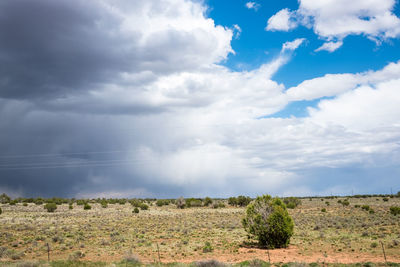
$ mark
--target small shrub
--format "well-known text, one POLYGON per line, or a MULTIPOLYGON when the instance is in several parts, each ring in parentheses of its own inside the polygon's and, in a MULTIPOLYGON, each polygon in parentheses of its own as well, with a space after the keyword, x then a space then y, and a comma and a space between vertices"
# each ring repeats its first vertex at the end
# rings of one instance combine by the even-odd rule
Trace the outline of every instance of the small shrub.
POLYGON ((340 203, 344 206, 349 206, 350 204, 350 202, 346 199, 344 200, 340 203))
POLYGON ((219 208, 225 208, 225 204, 221 201, 214 201, 212 205, 212 208, 216 209, 219 208))
POLYGON ((204 206, 210 206, 208 205, 212 204, 212 199, 210 197, 206 197, 204 200, 204 206))
MULTIPOLYGON (((242 267, 270 267, 271 265, 269 263, 259 259, 252 259, 254 260, 250 260, 239 263, 239 266, 242 267)), ((310 267, 312 267, 311 264, 310 267)), ((317 267, 319 266, 314 266, 317 267)))
POLYGON ((235 197, 229 197, 228 200, 228 204, 232 206, 237 206, 238 205, 237 200, 237 198, 235 197))
POLYGON ((330 202, 328 201, 327 201, 324 203, 328 206, 330 206, 330 202))
POLYGON ((238 196, 237 199, 237 205, 241 207, 245 207, 246 206, 251 202, 251 198, 247 196, 238 196))
POLYGON ((2 213, 2 209, 0 207, 0 216, 2 213))
POLYGON ((76 201, 77 205, 81 206, 85 204, 86 202, 87 204, 87 201, 82 199, 80 199, 76 201))
POLYGON ((108 206, 108 202, 105 200, 101 201, 100 203, 102 207, 103 208, 107 208, 108 206))
POLYGON ((73 252, 73 253, 69 255, 68 259, 72 261, 77 261, 77 260, 82 258, 86 255, 82 252, 80 251, 77 251, 73 252))
POLYGON ((382 199, 384 202, 388 202, 389 200, 389 198, 385 197, 382 199))
POLYGON ((129 251, 125 254, 123 258, 123 262, 126 263, 138 265, 142 264, 141 263, 138 256, 132 253, 131 249, 130 251, 129 251))
POLYGON ((379 245, 378 244, 377 242, 372 242, 370 246, 372 247, 370 248, 375 248, 379 245))
POLYGON ((139 211, 138 207, 135 207, 133 211, 133 213, 139 213, 139 211))
POLYGON ((398 206, 391 206, 390 209, 390 213, 393 215, 399 215, 400 213, 400 207, 398 206))
POLYGON ((143 210, 148 210, 149 208, 150 207, 146 204, 142 203, 140 206, 140 209, 143 210))
POLYGON ((371 207, 369 210, 369 214, 374 214, 375 212, 371 207))
POLYGON ((214 250, 212 246, 211 247, 211 243, 207 241, 205 244, 205 246, 203 248, 203 253, 213 252, 212 251, 214 250))
POLYGON ((193 207, 199 207, 203 206, 203 203, 201 199, 189 198, 190 199, 186 199, 185 204, 186 202, 186 207, 190 208, 193 207))
POLYGON ((267 194, 257 198, 254 202, 249 204, 246 211, 246 217, 241 221, 247 233, 257 238, 261 245, 273 248, 278 248, 285 247, 289 244, 290 238, 293 234, 294 223, 287 211, 285 204, 278 198, 273 198, 267 194))
POLYGON ((73 204, 71 202, 69 205, 69 210, 72 210, 73 208, 73 204))
POLYGON ((143 203, 137 199, 132 199, 130 202, 133 207, 141 207, 139 206, 143 203))
POLYGON ((176 207, 177 205, 177 208, 181 209, 185 208, 185 204, 186 204, 184 199, 185 198, 181 197, 179 198, 175 201, 176 207))
POLYGON ((156 201, 156 205, 160 207, 164 205, 165 205, 165 204, 164 200, 160 199, 156 201))
POLYGON ((326 212, 326 208, 323 208, 322 207, 321 212, 326 212))
POLYGON ((85 209, 83 210, 90 210, 91 208, 91 206, 87 203, 85 203, 83 208, 85 209))
POLYGON ((286 197, 288 198, 284 198, 283 202, 285 203, 287 208, 293 209, 297 207, 299 205, 301 205, 301 200, 299 198, 295 197, 286 197))
POLYGON ((50 202, 50 203, 45 204, 44 208, 49 212, 53 212, 57 209, 57 205, 54 203, 50 202))
POLYGON ((362 210, 369 211, 370 210, 370 206, 368 205, 362 205, 361 208, 362 210))
POLYGON ((226 266, 225 264, 214 259, 210 259, 212 260, 206 260, 195 262, 195 267, 222 267, 226 266))
POLYGON ((206 260, 195 262, 195 267, 222 267, 226 266, 225 264, 214 259, 210 259, 212 260, 206 260))

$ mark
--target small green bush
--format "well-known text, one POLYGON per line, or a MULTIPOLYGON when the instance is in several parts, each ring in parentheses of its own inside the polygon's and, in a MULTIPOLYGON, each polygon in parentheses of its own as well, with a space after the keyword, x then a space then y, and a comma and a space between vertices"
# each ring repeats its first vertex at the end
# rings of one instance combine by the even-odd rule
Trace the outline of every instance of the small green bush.
POLYGON ((361 208, 362 210, 369 211, 370 210, 370 206, 368 205, 362 205, 361 208))
POLYGON ((199 207, 203 206, 203 203, 201 199, 189 198, 190 199, 186 199, 186 207, 190 208, 193 207, 199 207))
POLYGON ((139 211, 138 207, 135 207, 133 211, 131 212, 135 213, 139 213, 139 211))
POLYGON ((258 239, 260 245, 276 248, 287 247, 290 241, 290 238, 293 234, 294 224, 292 219, 288 213, 285 204, 278 198, 273 198, 267 194, 256 198, 256 200, 248 205, 246 212, 246 216, 242 221, 243 226, 248 233, 258 239))
POLYGON ((72 210, 73 208, 73 204, 71 202, 69 205, 69 210, 72 210))
POLYGON ((247 206, 251 201, 251 198, 247 196, 238 196, 237 199, 237 205, 243 207, 247 206))
POLYGON ((285 203, 287 208, 293 209, 297 207, 299 205, 301 205, 301 200, 299 198, 295 197, 286 197, 288 198, 284 198, 283 202, 285 203))
POLYGON ((108 202, 106 201, 101 201, 100 203, 102 207, 103 208, 107 208, 108 206, 108 202))
POLYGON ((370 246, 372 247, 370 248, 375 248, 379 245, 378 244, 377 242, 372 242, 370 246))
POLYGON ((212 205, 212 208, 216 209, 219 208, 225 208, 225 204, 221 201, 214 201, 212 205))
POLYGON ((228 200, 228 204, 232 206, 237 206, 238 205, 237 200, 237 198, 235 197, 229 197, 228 200))
POLYGON ((350 202, 346 199, 344 200, 340 203, 344 206, 349 206, 350 204, 350 202))
POLYGON ((45 204, 44 208, 49 212, 54 212, 57 208, 57 207, 56 203, 54 203, 50 202, 50 203, 45 204))
POLYGON ((204 246, 203 249, 203 253, 213 252, 212 251, 214 250, 210 242, 207 241, 204 246))
POLYGON ((158 199, 156 202, 156 205, 160 207, 165 205, 169 205, 165 202, 166 201, 162 199, 158 199))
POLYGON ((149 208, 150 207, 146 204, 142 203, 140 206, 140 209, 143 210, 148 210, 149 208))
POLYGON ((91 206, 87 203, 85 203, 83 208, 85 209, 83 210, 90 210, 91 208, 91 206))
POLYGON ((399 215, 400 213, 400 207, 398 206, 391 206, 390 209, 390 213, 393 215, 399 215))
POLYGON ((202 205, 206 206, 210 206, 208 205, 212 204, 212 199, 210 197, 206 197, 204 200, 204 204, 202 205))
POLYGON ((77 205, 81 206, 85 204, 86 202, 87 204, 87 201, 82 199, 79 199, 76 201, 77 205))
POLYGON ((138 207, 139 208, 142 203, 140 200, 136 199, 132 199, 130 202, 133 207, 138 207))
POLYGON ((2 213, 2 209, 0 207, 0 216, 2 213))
POLYGON ((326 208, 323 208, 322 207, 321 212, 326 212, 326 208))
POLYGON ((370 214, 374 214, 376 212, 371 208, 370 207, 369 212, 370 214))
POLYGON ((385 197, 382 199, 384 202, 388 202, 389 200, 389 198, 385 197))

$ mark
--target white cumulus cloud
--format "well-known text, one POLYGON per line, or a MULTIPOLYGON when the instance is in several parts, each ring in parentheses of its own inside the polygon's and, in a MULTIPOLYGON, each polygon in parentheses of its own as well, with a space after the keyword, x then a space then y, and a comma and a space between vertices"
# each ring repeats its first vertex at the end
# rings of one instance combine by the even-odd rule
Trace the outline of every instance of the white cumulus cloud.
POLYGON ((315 49, 316 52, 324 50, 329 52, 333 52, 338 49, 343 45, 343 42, 341 41, 337 41, 335 42, 326 42, 321 46, 319 48, 315 49))
POLYGON ((293 41, 289 41, 284 43, 282 46, 281 52, 289 51, 293 51, 297 49, 300 45, 304 43, 306 39, 304 38, 298 38, 293 41))
POLYGON ((256 11, 262 6, 256 2, 248 1, 250 2, 248 2, 245 4, 246 8, 255 10, 256 11))
POLYGON ((332 52, 340 47, 344 38, 349 35, 363 35, 378 43, 391 38, 398 38, 400 35, 400 19, 392 12, 395 4, 395 0, 370 0, 372 1, 357 0, 349 2, 345 0, 333 1, 323 1, 299 0, 300 5, 298 9, 294 11, 283 9, 274 15, 268 20, 268 24, 265 30, 278 30, 287 31, 296 27, 300 24, 313 29, 313 30, 319 37, 328 41, 315 51, 326 50, 332 52))
POLYGON ((297 23, 292 19, 293 15, 292 16, 293 13, 286 8, 281 10, 277 13, 268 19, 267 25, 265 29, 265 30, 270 31, 288 31, 297 27, 297 23))

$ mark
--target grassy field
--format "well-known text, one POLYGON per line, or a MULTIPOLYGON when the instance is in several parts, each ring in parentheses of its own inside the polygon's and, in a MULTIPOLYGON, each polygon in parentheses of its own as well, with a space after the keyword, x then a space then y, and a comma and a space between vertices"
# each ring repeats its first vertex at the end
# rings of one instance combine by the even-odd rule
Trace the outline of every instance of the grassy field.
POLYGON ((113 263, 133 259, 147 264, 160 262, 165 263, 179 262, 186 264, 207 259, 215 259, 221 262, 234 263, 257 259, 274 263, 302 262, 309 263, 342 263, 347 264, 363 262, 384 263, 383 244, 388 262, 400 262, 400 215, 390 215, 389 207, 395 205, 400 206, 400 198, 390 198, 385 202, 382 197, 349 198, 350 205, 345 206, 340 203, 345 198, 322 199, 324 198, 302 199, 302 205, 288 210, 295 222, 295 231, 288 248, 271 250, 259 249, 254 240, 249 240, 241 224, 246 208, 230 207, 226 202, 226 207, 216 209, 205 207, 178 209, 172 204, 160 207, 153 203, 148 210, 141 210, 138 214, 132 213, 133 207, 129 204, 109 204, 107 208, 103 208, 97 203, 91 204, 92 209, 86 210, 74 203, 72 211, 67 204, 60 205, 54 213, 47 213, 43 206, 30 203, 26 206, 19 203, 13 206, 6 204, 1 205, 3 212, 0 216, 0 263, 7 264, 24 261, 48 259, 48 247, 51 261, 63 260, 113 263), (360 208, 367 204, 373 212, 360 208))

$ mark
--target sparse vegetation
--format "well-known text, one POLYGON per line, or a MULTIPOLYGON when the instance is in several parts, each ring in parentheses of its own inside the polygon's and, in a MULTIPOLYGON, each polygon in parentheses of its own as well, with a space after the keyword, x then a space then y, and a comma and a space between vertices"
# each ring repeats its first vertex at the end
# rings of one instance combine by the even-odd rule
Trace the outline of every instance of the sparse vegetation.
MULTIPOLYGON (((9 261, 12 267, 33 260, 47 261, 47 249, 46 242, 50 244, 50 260, 72 259, 63 263, 90 264, 94 261, 101 261, 98 266, 136 266, 129 259, 126 252, 132 248, 141 265, 158 263, 160 254, 161 262, 204 261, 204 258, 214 258, 222 265, 226 262, 242 262, 231 264, 238 267, 268 262, 266 249, 257 244, 258 239, 244 230, 241 220, 246 214, 246 208, 229 204, 229 199, 215 199, 208 207, 204 206, 206 199, 202 199, 203 207, 186 207, 182 210, 173 205, 157 206, 157 199, 87 199, 81 200, 82 208, 76 208, 77 199, 18 198, 9 200, 16 205, 0 204, 3 213, 0 217, 0 265, 9 261), (50 213, 44 212, 46 203, 58 203, 56 212, 50 213), (87 213, 83 208, 85 202, 91 205, 91 211, 87 213), (150 210, 145 212, 141 211, 141 204, 149 205, 150 210), (203 253, 207 241, 210 245, 211 251, 203 253), (136 207, 140 215, 133 214, 136 207), (102 203, 106 203, 108 208, 102 208, 102 203), (76 257, 78 250, 83 256, 76 257), (69 205, 73 205, 73 211, 69 210, 69 205), (253 260, 258 257, 263 261, 253 260), (215 204, 218 208, 213 210, 215 204)), ((271 251, 271 265, 293 267, 287 261, 316 261, 322 256, 327 255, 325 266, 331 261, 340 262, 345 258, 365 262, 370 261, 383 262, 381 243, 383 243, 388 261, 400 262, 400 247, 399 214, 395 215, 390 211, 390 207, 400 207, 400 198, 394 197, 387 202, 382 200, 384 195, 352 197, 315 197, 299 198, 302 203, 294 209, 287 209, 295 224, 289 249, 275 251, 271 251), (351 204, 343 209, 342 204, 347 198, 351 204), (377 247, 370 247, 373 242, 377 243, 377 247), (362 205, 368 207, 361 210, 362 205)), ((164 200, 174 204, 175 200, 164 200)), ((304 263, 295 266, 309 266, 304 263)), ((384 264, 373 263, 378 267, 384 264)))

